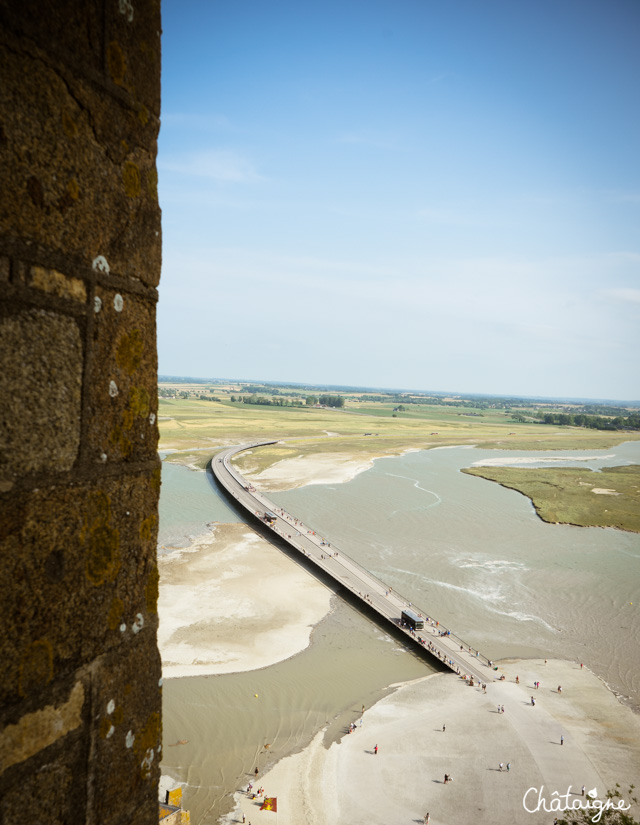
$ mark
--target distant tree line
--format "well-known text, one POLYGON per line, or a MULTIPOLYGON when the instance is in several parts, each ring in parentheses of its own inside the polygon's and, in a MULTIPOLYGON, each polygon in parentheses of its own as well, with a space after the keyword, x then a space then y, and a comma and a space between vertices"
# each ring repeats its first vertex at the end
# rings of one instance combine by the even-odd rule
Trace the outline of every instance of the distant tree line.
POLYGON ((331 407, 336 408, 343 408, 345 404, 345 400, 343 396, 339 395, 320 395, 319 398, 318 403, 323 406, 331 407))
POLYGON ((312 395, 308 395, 305 400, 306 406, 314 406, 318 404, 322 406, 341 408, 345 406, 345 400, 343 396, 333 395, 326 395, 319 395, 321 396, 312 395))
POLYGON ((546 424, 566 426, 576 426, 600 430, 635 430, 640 429, 640 413, 636 413, 626 416, 607 417, 591 415, 581 414, 538 412, 537 416, 542 423, 546 424))
POLYGON ((247 396, 237 395, 231 395, 230 400, 232 402, 256 405, 281 407, 288 406, 303 406, 302 401, 289 399, 281 397, 275 398, 269 398, 256 394, 252 394, 247 396))
POLYGON ((626 416, 630 414, 628 408, 619 407, 602 404, 590 404, 586 405, 573 406, 567 405, 563 407, 562 411, 569 414, 603 415, 608 417, 615 416, 626 416))
POLYGON ((482 402, 458 400, 449 401, 438 397, 395 395, 375 395, 367 394, 355 399, 364 402, 395 403, 432 406, 460 407, 464 408, 481 409, 489 408, 489 404, 482 402))
POLYGON ((344 397, 331 395, 311 396, 307 396, 304 401, 298 399, 297 395, 293 398, 286 398, 281 396, 269 398, 253 392, 251 395, 230 395, 231 402, 266 406, 276 406, 280 407, 289 406, 313 406, 318 403, 323 406, 340 408, 344 407, 344 397))
POLYGON ((248 385, 242 389, 251 395, 263 394, 277 396, 294 397, 303 398, 305 394, 293 391, 285 391, 266 385, 248 385))

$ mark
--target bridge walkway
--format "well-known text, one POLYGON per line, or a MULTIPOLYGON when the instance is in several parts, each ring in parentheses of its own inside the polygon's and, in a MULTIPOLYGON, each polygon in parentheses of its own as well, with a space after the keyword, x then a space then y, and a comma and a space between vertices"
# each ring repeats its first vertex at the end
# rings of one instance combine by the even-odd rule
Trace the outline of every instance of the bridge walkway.
POLYGON ((365 569, 341 550, 311 529, 300 520, 276 505, 263 493, 256 490, 231 463, 231 458, 238 453, 277 442, 263 441, 228 448, 215 456, 210 463, 215 478, 252 516, 256 517, 293 548, 304 556, 409 638, 426 649, 454 672, 472 677, 476 683, 489 682, 493 679, 492 663, 478 651, 471 647, 422 608, 412 603, 365 569), (425 618, 424 630, 414 631, 401 625, 401 613, 407 607, 425 618), (263 518, 266 511, 273 513, 275 518, 272 524, 265 523, 263 518))

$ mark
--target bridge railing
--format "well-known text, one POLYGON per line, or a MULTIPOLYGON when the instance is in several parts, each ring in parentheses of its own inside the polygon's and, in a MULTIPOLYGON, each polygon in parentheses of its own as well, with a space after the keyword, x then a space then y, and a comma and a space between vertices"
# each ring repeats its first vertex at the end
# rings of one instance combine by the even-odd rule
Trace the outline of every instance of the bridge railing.
MULTIPOLYGON (((430 613, 421 608, 416 603, 411 601, 396 589, 392 588, 369 570, 365 568, 356 560, 350 555, 344 554, 342 550, 332 543, 330 548, 339 552, 338 559, 342 556, 365 577, 371 580, 380 587, 382 591, 393 593, 395 597, 404 603, 405 607, 409 607, 418 612, 424 617, 428 617, 432 618, 430 613)), ((442 634, 447 636, 457 644, 462 647, 465 652, 477 658, 479 661, 488 666, 490 662, 489 659, 462 639, 450 629, 438 621, 437 628, 442 634)), ((283 508, 276 508, 270 501, 270 508, 283 511, 283 508)), ((356 592, 354 588, 350 587, 351 591, 356 592)), ((319 531, 315 531, 317 536, 319 531)))
MULTIPOLYGON (((491 667, 492 663, 486 656, 466 642, 449 628, 433 618, 429 612, 422 609, 394 588, 392 588, 348 554, 344 554, 335 545, 331 544, 331 549, 337 551, 339 560, 341 555, 364 576, 373 581, 383 591, 391 593, 406 606, 418 612, 424 617, 428 617, 437 624, 431 626, 435 626, 441 636, 446 636, 462 648, 464 652, 473 656, 484 665, 491 667)), ((265 507, 264 503, 259 500, 255 494, 247 490, 248 483, 237 468, 229 466, 227 457, 223 462, 225 467, 234 478, 260 507, 265 507)), ((283 507, 276 507, 262 492, 255 492, 268 503, 267 509, 286 512, 283 507)), ((294 542, 292 537, 290 543, 287 535, 270 525, 275 532, 289 543, 297 550, 301 552, 294 542)), ((257 444, 246 445, 239 448, 237 452, 276 442, 262 442, 257 444)), ((356 595, 361 595, 351 584, 347 582, 342 584, 356 595)), ((322 535, 315 531, 315 535, 323 540, 322 535)), ((375 609, 376 605, 370 605, 375 609)), ((212 468, 215 457, 212 461, 212 468)))

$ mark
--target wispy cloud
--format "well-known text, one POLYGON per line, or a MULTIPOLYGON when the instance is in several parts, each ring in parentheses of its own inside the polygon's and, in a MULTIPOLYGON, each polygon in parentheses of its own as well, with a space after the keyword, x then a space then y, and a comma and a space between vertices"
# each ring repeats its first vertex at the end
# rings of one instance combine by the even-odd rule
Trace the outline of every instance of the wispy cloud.
POLYGON ((457 226, 462 225, 476 225, 476 220, 455 209, 446 207, 442 208, 426 208, 418 210, 417 215, 419 219, 428 223, 457 226))
POLYGON ((332 142, 336 144, 344 145, 365 146, 387 150, 397 148, 396 141, 387 136, 355 131, 347 131, 339 134, 332 142))
POLYGON ((177 112, 163 112, 161 119, 163 127, 170 126, 223 130, 227 131, 233 128, 231 121, 225 115, 220 115, 185 112, 177 112))
POLYGON ((446 72, 441 72, 428 78, 425 81, 427 85, 432 85, 439 84, 450 75, 446 72))
POLYGON ((636 303, 640 304, 640 289, 628 288, 614 288, 612 289, 608 289, 603 291, 604 296, 628 303, 636 303))
POLYGON ((634 191, 630 191, 610 190, 605 192, 605 195, 610 202, 617 203, 637 204, 640 205, 640 192, 634 191))
POLYGON ((250 160, 234 150, 223 150, 213 149, 188 155, 169 157, 162 160, 158 163, 160 169, 186 175, 202 177, 220 181, 236 182, 243 183, 265 180, 256 170, 250 160))
POLYGON ((463 207, 447 206, 435 206, 437 207, 419 209, 415 214, 419 220, 425 223, 443 226, 472 227, 486 227, 499 225, 504 227, 506 223, 504 216, 497 219, 490 217, 486 210, 474 209, 467 206, 463 207))

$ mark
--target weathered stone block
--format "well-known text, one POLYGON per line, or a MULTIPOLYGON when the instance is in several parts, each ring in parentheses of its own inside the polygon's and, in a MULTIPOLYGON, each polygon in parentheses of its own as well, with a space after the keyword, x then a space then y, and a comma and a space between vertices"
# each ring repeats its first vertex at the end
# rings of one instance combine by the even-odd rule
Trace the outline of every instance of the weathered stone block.
POLYGON ((0 591, 4 625, 12 629, 11 634, 0 634, 0 708, 0 722, 15 722, 16 703, 22 700, 33 710, 43 702, 49 703, 48 691, 60 678, 67 678, 88 661, 112 649, 126 650, 132 639, 144 638, 155 648, 158 576, 156 558, 158 471, 66 487, 40 489, 4 497, 0 525, 0 557, 3 561, 0 591))
POLYGON ((4 793, 0 793, 0 820, 4 823, 22 823, 56 825, 66 825, 85 821, 88 748, 89 736, 76 736, 66 736, 63 746, 42 753, 40 764, 36 758, 29 763, 29 771, 14 771, 6 776, 4 793))
POLYGON ((0 12, 0 21, 12 28, 17 28, 42 48, 50 53, 50 58, 55 62, 57 55, 64 55, 64 61, 84 70, 93 70, 96 74, 102 71, 102 42, 103 38, 102 3, 79 0, 56 0, 55 4, 51 4, 46 14, 41 13, 41 9, 34 9, 33 4, 10 2, 2 5, 0 12))
POLYGON ((159 0, 142 4, 138 3, 134 0, 120 0, 106 5, 108 41, 106 45, 107 77, 117 85, 129 92, 134 99, 156 115, 160 115, 160 45, 161 25, 159 0))
POLYGON ((22 3, 0 0, 0 398, 0 602, 2 613, 0 692, 0 822, 156 825, 160 731, 160 664, 156 646, 158 580, 156 542, 159 470, 132 468, 126 461, 157 467, 155 308, 153 300, 130 296, 158 283, 161 253, 155 160, 159 122, 159 0, 63 0, 22 3), (93 307, 95 283, 124 285, 120 294, 100 288, 93 307))
POLYGON ((87 434, 87 442, 91 460, 103 462, 138 461, 155 458, 157 450, 157 357, 155 349, 150 343, 155 341, 155 305, 136 296, 98 287, 91 361, 89 403, 90 419, 87 434))
POLYGON ((10 488, 15 476, 38 472, 59 472, 71 469, 77 456, 81 430, 81 394, 83 363, 83 350, 77 325, 74 319, 35 309, 0 320, 0 393, 4 413, 0 422, 0 490, 10 488))
POLYGON ((81 279, 66 275, 54 269, 38 266, 32 266, 29 273, 29 283, 31 287, 67 300, 82 304, 87 301, 87 292, 85 283, 81 279))
POLYGON ((82 681, 78 680, 69 691, 68 695, 58 696, 50 695, 50 702, 33 711, 24 713, 16 722, 5 725, 0 732, 0 776, 14 766, 27 761, 35 756, 42 760, 42 752, 57 744, 69 734, 78 732, 85 724, 84 714, 85 704, 85 687, 82 681))
POLYGON ((108 260, 112 274, 135 278, 150 286, 158 283, 160 271, 160 211, 157 200, 157 175, 155 165, 157 119, 146 117, 141 107, 132 109, 109 98, 106 91, 86 82, 62 77, 42 61, 0 46, 0 111, 22 111, 22 116, 1 121, 3 139, 0 144, 0 233, 13 238, 28 238, 44 247, 73 254, 86 262, 87 272, 98 255, 108 260))
POLYGON ((161 666, 158 652, 151 640, 143 640, 142 635, 132 641, 127 652, 103 657, 92 670, 92 757, 93 765, 92 786, 87 815, 87 825, 115 825, 122 822, 157 823, 158 809, 153 810, 155 820, 149 812, 142 814, 146 801, 157 786, 160 770, 162 732, 161 723, 161 666), (141 681, 139 673, 145 673, 145 679, 141 681))

